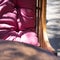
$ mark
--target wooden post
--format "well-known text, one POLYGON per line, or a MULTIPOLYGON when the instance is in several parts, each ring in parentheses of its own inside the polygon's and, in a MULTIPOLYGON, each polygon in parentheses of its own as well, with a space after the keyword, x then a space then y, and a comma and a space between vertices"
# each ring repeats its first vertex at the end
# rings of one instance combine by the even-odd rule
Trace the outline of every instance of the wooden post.
POLYGON ((48 38, 46 28, 46 0, 41 0, 41 15, 39 21, 39 41, 41 45, 42 48, 52 51, 55 51, 50 44, 48 38))
POLYGON ((47 39, 48 42, 48 39, 46 31, 46 0, 42 0, 42 11, 41 18, 41 22, 42 26, 41 24, 42 30, 42 37, 43 39, 41 44, 44 49, 45 47, 45 43, 47 39))
POLYGON ((40 14, 39 25, 39 41, 42 48, 44 48, 45 44, 44 39, 44 31, 46 31, 46 21, 45 23, 46 19, 46 0, 41 0, 41 5, 40 3, 41 7, 41 11, 40 12, 41 16, 40 14))

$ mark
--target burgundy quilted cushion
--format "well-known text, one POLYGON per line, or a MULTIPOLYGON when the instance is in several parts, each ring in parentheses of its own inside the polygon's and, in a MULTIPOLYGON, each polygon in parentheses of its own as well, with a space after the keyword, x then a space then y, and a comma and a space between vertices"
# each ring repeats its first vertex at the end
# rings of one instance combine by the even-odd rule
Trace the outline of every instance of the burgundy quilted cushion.
POLYGON ((11 41, 15 41, 22 42, 30 44, 37 46, 39 45, 37 35, 35 32, 35 0, 0 0, 0 39, 10 40, 11 41))

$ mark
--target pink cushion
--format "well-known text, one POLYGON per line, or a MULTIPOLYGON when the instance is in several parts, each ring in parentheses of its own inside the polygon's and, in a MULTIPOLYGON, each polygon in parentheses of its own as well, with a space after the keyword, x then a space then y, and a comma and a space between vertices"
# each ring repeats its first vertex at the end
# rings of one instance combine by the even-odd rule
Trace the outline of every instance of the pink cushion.
POLYGON ((17 24, 16 26, 17 22, 17 17, 16 16, 17 12, 15 8, 14 10, 14 6, 11 2, 10 4, 8 0, 5 0, 1 3, 0 8, 0 29, 11 29, 9 30, 13 29, 16 30, 17 28, 17 24))
POLYGON ((37 0, 17 0, 17 3, 18 7, 22 8, 26 8, 33 9, 34 11, 35 7, 35 1, 37 0))
POLYGON ((37 46, 39 45, 37 35, 35 32, 35 0, 2 0, 4 1, 1 0, 0 3, 0 38, 3 39, 7 40, 14 41, 22 42, 30 44, 37 46), (15 6, 18 6, 18 9, 15 8, 15 6))
POLYGON ((20 13, 18 17, 18 19, 21 21, 18 21, 18 24, 19 30, 25 30, 27 28, 35 27, 35 14, 33 10, 29 9, 21 8, 19 11, 20 13), (20 14, 21 14, 21 15, 20 16, 20 14))

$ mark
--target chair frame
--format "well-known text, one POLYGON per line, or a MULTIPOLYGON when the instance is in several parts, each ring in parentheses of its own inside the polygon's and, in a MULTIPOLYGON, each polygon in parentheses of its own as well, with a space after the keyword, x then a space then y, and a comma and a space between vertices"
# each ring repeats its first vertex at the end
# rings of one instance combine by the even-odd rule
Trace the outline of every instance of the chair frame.
POLYGON ((38 11, 38 17, 37 30, 38 37, 39 39, 40 47, 48 50, 47 47, 48 44, 49 46, 49 47, 53 49, 54 50, 52 46, 50 45, 49 41, 47 34, 46 23, 46 6, 47 2, 46 4, 47 0, 37 0, 38 9, 37 7, 38 11))

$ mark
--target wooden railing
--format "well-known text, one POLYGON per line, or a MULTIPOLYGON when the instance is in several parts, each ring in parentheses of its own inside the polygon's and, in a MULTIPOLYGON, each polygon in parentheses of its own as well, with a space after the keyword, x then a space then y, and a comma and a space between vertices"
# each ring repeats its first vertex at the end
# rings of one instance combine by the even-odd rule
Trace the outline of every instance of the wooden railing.
POLYGON ((41 47, 48 50, 53 51, 55 51, 50 44, 49 41, 47 34, 47 32, 46 28, 47 30, 46 25, 46 2, 48 1, 44 0, 38 0, 38 19, 37 32, 39 38, 40 46, 41 47))
POLYGON ((36 24, 36 30, 39 38, 40 46, 40 47, 44 47, 45 46, 44 41, 44 30, 46 33, 46 21, 45 23, 46 19, 46 0, 37 0, 36 2, 37 6, 36 4, 36 10, 37 14, 35 15, 37 15, 36 19, 37 17, 36 24))

